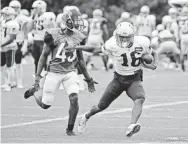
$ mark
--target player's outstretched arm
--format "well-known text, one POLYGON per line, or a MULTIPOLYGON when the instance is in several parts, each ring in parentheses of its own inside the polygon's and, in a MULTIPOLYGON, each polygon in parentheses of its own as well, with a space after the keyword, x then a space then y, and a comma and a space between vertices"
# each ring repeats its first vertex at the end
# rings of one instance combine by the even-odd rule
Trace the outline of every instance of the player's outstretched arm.
POLYGON ((89 75, 88 71, 87 71, 85 62, 83 56, 83 54, 81 50, 77 50, 78 64, 85 78, 86 83, 87 81, 88 87, 89 92, 94 92, 95 91, 95 87, 94 84, 99 84, 93 80, 89 75))
POLYGON ((6 40, 1 44, 1 48, 11 43, 15 40, 16 36, 16 34, 8 34, 10 35, 6 36, 6 40))
POLYGON ((71 47, 67 46, 65 49, 69 50, 67 49, 73 49, 80 50, 88 52, 95 53, 98 48, 100 51, 101 47, 99 46, 85 45, 79 45, 77 46, 71 47))
POLYGON ((143 66, 146 68, 154 70, 157 68, 158 62, 158 53, 157 55, 156 51, 152 50, 151 54, 153 57, 152 63, 151 64, 147 64, 144 62, 143 61, 143 66))

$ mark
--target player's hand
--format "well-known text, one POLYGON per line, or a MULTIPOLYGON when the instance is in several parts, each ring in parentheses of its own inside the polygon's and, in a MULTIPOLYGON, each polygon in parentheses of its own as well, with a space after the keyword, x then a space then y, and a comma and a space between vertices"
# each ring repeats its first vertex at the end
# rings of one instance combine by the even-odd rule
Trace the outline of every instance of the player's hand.
POLYGON ((36 76, 35 78, 35 82, 34 83, 31 87, 31 88, 28 89, 24 94, 24 98, 26 99, 33 95, 34 95, 34 93, 40 89, 40 84, 39 86, 40 80, 42 77, 40 76, 36 76))
POLYGON ((88 80, 84 80, 87 82, 88 86, 88 91, 92 93, 95 92, 95 84, 98 84, 98 82, 94 81, 92 78, 88 80))

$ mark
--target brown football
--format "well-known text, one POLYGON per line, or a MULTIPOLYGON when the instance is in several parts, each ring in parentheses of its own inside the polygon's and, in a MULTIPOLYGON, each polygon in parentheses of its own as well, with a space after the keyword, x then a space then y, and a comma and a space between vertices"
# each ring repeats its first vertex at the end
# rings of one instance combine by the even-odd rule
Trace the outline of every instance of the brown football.
POLYGON ((151 64, 153 60, 153 56, 150 54, 143 54, 142 56, 142 60, 147 64, 151 64))

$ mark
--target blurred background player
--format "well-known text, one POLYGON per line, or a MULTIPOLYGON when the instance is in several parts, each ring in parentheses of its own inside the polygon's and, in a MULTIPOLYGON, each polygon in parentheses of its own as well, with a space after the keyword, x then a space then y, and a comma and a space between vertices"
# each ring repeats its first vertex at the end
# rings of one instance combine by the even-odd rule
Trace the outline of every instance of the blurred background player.
POLYGON ((122 16, 118 19, 117 20, 115 24, 116 27, 119 23, 124 22, 129 22, 133 24, 132 20, 131 22, 131 17, 129 12, 124 12, 120 15, 122 16))
POLYGON ((180 41, 181 51, 181 59, 182 69, 183 71, 187 70, 185 68, 185 61, 188 60, 188 7, 184 7, 181 12, 179 20, 180 30, 180 35, 181 43, 180 41))
POLYGON ((16 40, 18 47, 15 54, 15 65, 17 88, 23 88, 23 74, 22 61, 23 53, 24 55, 27 51, 28 43, 28 30, 29 32, 27 24, 33 20, 27 16, 20 14, 21 8, 21 3, 19 1, 15 0, 14 0, 9 3, 9 7, 11 7, 15 10, 16 14, 16 16, 14 20, 18 22, 20 27, 19 30, 19 32, 16 38, 16 40))
MULTIPOLYGON (((34 59, 35 67, 35 74, 37 70, 37 67, 40 56, 41 55, 44 43, 43 39, 44 37, 45 31, 48 29, 55 27, 55 21, 56 17, 54 13, 52 12, 46 12, 47 4, 42 0, 36 0, 38 1, 34 1, 34 3, 32 5, 33 10, 32 13, 33 17, 33 21, 31 25, 31 26, 33 29, 32 33, 33 35, 33 41, 32 54, 34 59)), ((45 69, 47 68, 45 67, 44 67, 45 69)))
MULTIPOLYGON (((103 17, 103 13, 102 10, 98 9, 95 9, 93 12, 93 18, 91 19, 89 19, 89 33, 87 43, 89 45, 98 46, 102 46, 104 43, 109 37, 109 33, 107 27, 107 19, 103 17)), ((108 60, 108 56, 106 55, 102 55, 102 58, 105 70, 108 70, 108 65, 107 67, 108 60)))
POLYGON ((151 39, 152 33, 152 32, 155 28, 155 23, 157 23, 152 21, 154 21, 152 17, 148 14, 150 14, 150 9, 149 7, 145 5, 146 6, 142 6, 140 10, 140 14, 137 16, 135 24, 137 32, 138 37, 139 35, 146 36, 150 39, 151 39))
POLYGON ((10 7, 4 7, 1 12, 2 12, 2 20, 3 20, 1 24, 2 28, 1 35, 2 40, 1 45, 1 70, 4 80, 5 78, 5 83, 3 86, 3 87, 5 91, 9 91, 12 89, 10 88, 15 86, 14 81, 14 67, 13 69, 15 58, 15 53, 17 49, 17 44, 15 40, 18 33, 19 33, 20 27, 18 23, 14 20, 16 13, 14 9, 10 7))

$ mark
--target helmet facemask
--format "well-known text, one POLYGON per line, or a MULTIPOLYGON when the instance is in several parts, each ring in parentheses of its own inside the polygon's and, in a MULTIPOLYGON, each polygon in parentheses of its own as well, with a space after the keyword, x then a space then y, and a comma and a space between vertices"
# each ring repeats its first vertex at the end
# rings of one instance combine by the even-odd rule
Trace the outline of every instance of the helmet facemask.
POLYGON ((115 38, 116 36, 116 42, 118 46, 122 48, 126 48, 132 43, 134 39, 134 35, 121 35, 116 33, 115 38))
POLYGON ((68 28, 70 30, 77 29, 75 30, 83 31, 84 27, 84 22, 82 18, 80 17, 82 16, 74 16, 70 17, 72 16, 68 13, 66 13, 64 18, 63 19, 63 20, 60 25, 61 25, 62 30, 63 29, 68 28))

